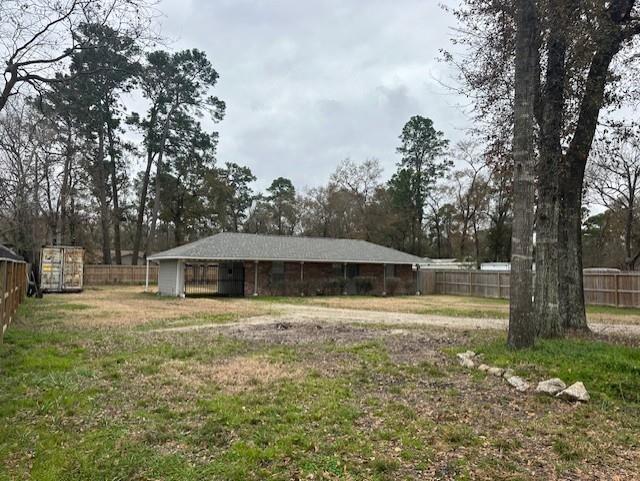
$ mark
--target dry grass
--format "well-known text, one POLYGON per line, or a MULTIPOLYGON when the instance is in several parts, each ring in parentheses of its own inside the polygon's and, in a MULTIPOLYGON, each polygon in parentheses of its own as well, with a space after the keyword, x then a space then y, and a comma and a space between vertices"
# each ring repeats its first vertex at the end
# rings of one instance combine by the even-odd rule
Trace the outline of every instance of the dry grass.
MULTIPOLYGON (((409 313, 457 317, 468 317, 504 319, 508 318, 509 308, 508 301, 500 299, 445 295, 426 295, 424 296, 371 297, 310 297, 302 299, 296 298, 274 298, 274 302, 291 302, 340 309, 349 309, 409 313)), ((589 321, 602 324, 623 324, 640 325, 640 309, 634 308, 620 308, 601 306, 587 306, 587 316, 589 321)))
POLYGON ((109 287, 91 288, 77 294, 51 294, 46 296, 55 304, 59 303, 74 307, 65 310, 65 322, 74 325, 106 327, 134 326, 155 321, 165 321, 179 319, 196 319, 203 316, 227 315, 236 319, 270 313, 273 309, 242 299, 202 298, 192 298, 184 299, 165 297, 159 297, 153 292, 145 293, 141 286, 110 286, 109 287))
POLYGON ((285 364, 260 356, 240 356, 213 363, 207 363, 179 360, 171 360, 163 365, 158 376, 172 383, 176 383, 187 389, 196 389, 208 386, 215 386, 227 393, 236 393, 259 387, 265 386, 281 380, 303 379, 306 371, 300 365, 285 364))
MULTIPOLYGON (((398 479, 481 480, 511 479, 532 480, 640 479, 639 415, 637 349, 589 338, 548 341, 529 351, 515 353, 504 348, 504 337, 494 331, 445 329, 428 326, 368 325, 330 322, 287 322, 277 318, 259 323, 241 322, 190 331, 152 329, 172 315, 175 323, 200 325, 225 316, 281 309, 278 304, 213 299, 164 299, 144 294, 136 287, 92 290, 76 296, 49 296, 25 301, 0 350, 0 418, 0 479, 49 480, 121 479, 183 481, 194 480, 331 479, 389 481, 398 479), (453 353, 471 348, 481 353, 490 364, 511 366, 531 382, 556 375, 567 381, 584 380, 592 396, 592 403, 577 406, 530 393, 519 394, 498 378, 458 367, 453 353)), ((400 299, 367 299, 377 305, 424 303, 436 299, 407 297, 400 299)), ((363 303, 363 299, 305 299, 363 303)), ((479 309, 485 301, 472 300, 479 309)))

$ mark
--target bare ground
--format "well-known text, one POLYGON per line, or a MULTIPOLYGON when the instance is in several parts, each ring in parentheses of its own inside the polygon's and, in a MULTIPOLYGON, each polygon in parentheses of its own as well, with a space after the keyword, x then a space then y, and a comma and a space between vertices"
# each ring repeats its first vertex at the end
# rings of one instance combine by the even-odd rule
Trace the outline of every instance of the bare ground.
MULTIPOLYGON (((238 326, 255 326, 276 323, 330 323, 343 324, 348 323, 408 325, 430 326, 442 328, 462 330, 484 329, 505 330, 508 324, 506 319, 454 317, 398 312, 335 308, 277 303, 277 314, 257 315, 251 318, 237 323, 238 326)), ((591 322, 589 326, 594 333, 604 335, 618 335, 640 337, 640 325, 630 324, 607 324, 591 322)), ((176 328, 167 328, 177 330, 186 330, 212 327, 209 325, 199 325, 195 326, 183 326, 176 328)), ((229 324, 223 325, 228 328, 229 324)))

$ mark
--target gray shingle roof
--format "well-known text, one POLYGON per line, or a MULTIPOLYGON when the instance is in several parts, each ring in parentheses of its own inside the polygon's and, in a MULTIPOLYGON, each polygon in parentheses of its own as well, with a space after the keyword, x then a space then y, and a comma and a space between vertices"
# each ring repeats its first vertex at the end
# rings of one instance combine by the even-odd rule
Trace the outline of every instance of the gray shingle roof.
POLYGON ((411 264, 422 263, 421 258, 396 250, 361 240, 306 237, 280 236, 237 233, 220 233, 191 243, 149 256, 149 260, 176 259, 247 260, 325 262, 411 264))
POLYGON ((13 251, 7 247, 1 244, 0 245, 0 259, 5 259, 17 261, 24 261, 24 259, 13 251))

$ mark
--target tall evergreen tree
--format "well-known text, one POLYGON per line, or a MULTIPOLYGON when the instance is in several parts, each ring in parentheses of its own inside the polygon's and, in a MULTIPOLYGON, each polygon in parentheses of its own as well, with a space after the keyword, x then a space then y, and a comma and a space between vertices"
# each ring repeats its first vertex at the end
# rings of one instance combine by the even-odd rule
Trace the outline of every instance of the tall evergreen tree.
POLYGON ((411 252, 417 255, 422 255, 423 221, 428 193, 438 179, 443 177, 447 170, 452 165, 451 161, 444 157, 449 143, 442 132, 435 129, 431 119, 417 115, 412 117, 405 125, 399 138, 401 143, 397 150, 401 157, 399 164, 399 176, 394 182, 404 182, 410 196, 411 205, 411 252))

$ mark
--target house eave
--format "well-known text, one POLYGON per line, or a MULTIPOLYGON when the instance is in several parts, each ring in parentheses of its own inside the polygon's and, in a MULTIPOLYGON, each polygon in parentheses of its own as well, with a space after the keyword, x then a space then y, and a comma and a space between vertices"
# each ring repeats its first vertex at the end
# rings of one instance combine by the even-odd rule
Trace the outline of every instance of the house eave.
POLYGON ((161 256, 163 257, 150 256, 147 260, 156 262, 170 260, 214 261, 261 262, 282 262, 313 263, 336 263, 359 264, 376 264, 383 265, 387 264, 402 265, 409 265, 414 266, 420 264, 419 262, 402 261, 394 260, 364 260, 342 259, 303 259, 285 258, 269 257, 257 258, 231 257, 227 256, 221 257, 182 256, 161 256))

